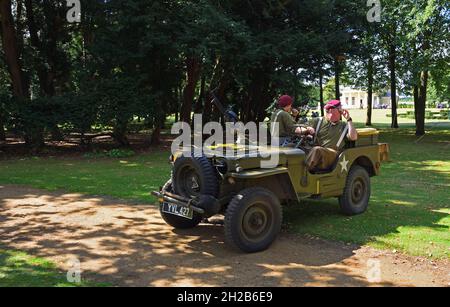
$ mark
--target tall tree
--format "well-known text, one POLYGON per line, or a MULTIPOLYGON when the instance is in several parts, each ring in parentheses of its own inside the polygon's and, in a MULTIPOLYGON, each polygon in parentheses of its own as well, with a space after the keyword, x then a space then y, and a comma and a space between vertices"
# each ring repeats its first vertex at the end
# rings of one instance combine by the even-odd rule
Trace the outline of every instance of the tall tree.
MULTIPOLYGON (((38 6, 34 5, 31 0, 25 0, 26 18, 30 40, 30 44, 35 54, 32 65, 36 72, 39 83, 39 91, 38 96, 50 98, 56 95, 57 86, 61 91, 67 81, 70 69, 70 65, 67 59, 67 55, 59 46, 68 42, 68 35, 64 33, 63 23, 65 11, 65 7, 58 3, 54 3, 45 1, 38 6)), ((62 141, 63 137, 58 127, 56 120, 48 120, 48 124, 53 140, 62 141)), ((49 114, 53 111, 48 110, 49 114)))
MULTIPOLYGON (((392 117, 391 128, 399 128, 398 121, 397 106, 398 108, 397 102, 398 104, 397 97, 397 76, 396 72, 397 68, 396 69, 397 63, 397 52, 395 43, 393 41, 389 43, 389 54, 388 58, 389 62, 390 80, 390 91, 391 103, 392 117)), ((395 40, 395 35, 394 38, 395 40)))
MULTIPOLYGON (((11 0, 1 0, 0 5, 1 31, 2 43, 5 59, 8 69, 12 85, 13 95, 20 110, 27 109, 26 101, 29 101, 29 87, 26 80, 27 80, 22 66, 21 55, 19 54, 18 39, 17 40, 15 25, 12 13, 11 0)), ((41 125, 33 123, 30 119, 30 115, 33 112, 29 110, 20 113, 20 121, 22 122, 25 141, 29 148, 35 150, 41 147, 44 143, 43 133, 41 125)))
POLYGON ((383 4, 382 20, 379 27, 380 43, 380 47, 384 49, 387 55, 387 65, 389 73, 390 90, 392 117, 391 128, 399 128, 397 111, 398 105, 397 96, 398 78, 397 74, 398 64, 398 51, 400 44, 401 36, 399 32, 402 26, 408 9, 398 0, 394 0, 383 4))
POLYGON ((24 80, 24 73, 22 69, 18 47, 15 25, 11 9, 11 0, 2 0, 0 4, 1 32, 2 38, 2 44, 6 62, 10 75, 14 95, 19 99, 24 99, 28 98, 28 90, 24 80))
MULTIPOLYGON (((447 1, 435 0, 408 1, 409 13, 406 26, 402 29, 406 38, 404 42, 403 46, 408 57, 405 61, 407 63, 406 70, 410 73, 413 86, 415 108, 416 128, 416 135, 421 136, 425 134, 425 112, 427 104, 427 94, 430 74, 437 70, 437 67, 442 67, 443 63, 449 59, 448 52, 450 45, 450 5, 447 1)), ((439 78, 439 74, 434 74, 439 78)))

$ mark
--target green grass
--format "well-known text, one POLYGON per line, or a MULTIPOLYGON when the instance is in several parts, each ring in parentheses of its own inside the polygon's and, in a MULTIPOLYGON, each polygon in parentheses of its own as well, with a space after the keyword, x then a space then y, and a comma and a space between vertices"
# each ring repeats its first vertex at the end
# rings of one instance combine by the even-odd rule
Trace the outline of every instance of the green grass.
POLYGON ((41 258, 34 257, 22 252, 0 250, 0 287, 71 287, 108 286, 105 284, 99 284, 81 280, 81 283, 71 283, 67 281, 66 273, 59 271, 54 263, 41 258))
POLYGON ((119 159, 103 158, 94 159, 86 158, 30 158, 15 160, 0 161, 0 184, 9 184, 30 185, 34 187, 50 190, 64 189, 69 191, 95 195, 107 195, 120 198, 137 200, 151 204, 155 199, 150 195, 150 191, 159 189, 170 176, 170 166, 168 162, 169 152, 156 152, 154 153, 119 159))

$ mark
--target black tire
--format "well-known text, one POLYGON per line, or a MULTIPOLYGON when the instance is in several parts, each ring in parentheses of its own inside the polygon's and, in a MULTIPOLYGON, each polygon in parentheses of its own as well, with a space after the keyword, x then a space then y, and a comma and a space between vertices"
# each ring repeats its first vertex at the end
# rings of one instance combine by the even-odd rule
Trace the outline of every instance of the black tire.
POLYGON ((370 177, 366 169, 360 166, 356 165, 351 168, 348 176, 346 181, 346 185, 344 189, 344 193, 339 198, 339 202, 342 212, 346 215, 352 216, 362 214, 367 210, 370 198, 371 192, 370 177))
POLYGON ((263 188, 249 188, 237 194, 232 200, 228 206, 225 216, 225 238, 227 243, 231 246, 248 253, 252 253, 262 251, 268 248, 274 241, 281 230, 282 218, 282 210, 279 199, 271 192, 263 188))
MULTIPOLYGON (((161 216, 166 223, 171 226, 177 229, 190 229, 196 227, 202 220, 202 216, 194 211, 193 215, 193 219, 191 220, 173 215, 166 213, 162 211, 162 206, 160 206, 160 212, 161 216)), ((163 187, 163 191, 172 192, 173 192, 172 181, 173 180, 169 180, 163 187)))
POLYGON ((212 196, 217 198, 219 195, 219 182, 216 170, 209 160, 205 156, 199 157, 180 157, 175 161, 172 174, 173 187, 176 194, 189 198, 199 197, 201 194, 212 196))

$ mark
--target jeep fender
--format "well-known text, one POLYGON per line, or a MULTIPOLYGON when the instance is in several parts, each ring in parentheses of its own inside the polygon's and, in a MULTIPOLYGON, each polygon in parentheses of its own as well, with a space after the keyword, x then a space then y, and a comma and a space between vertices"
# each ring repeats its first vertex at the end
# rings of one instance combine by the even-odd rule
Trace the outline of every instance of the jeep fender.
POLYGON ((239 172, 231 173, 230 177, 236 180, 246 182, 251 186, 263 187, 273 192, 281 200, 298 200, 288 169, 285 167, 276 167, 278 168, 264 169, 258 169, 250 170, 239 172))

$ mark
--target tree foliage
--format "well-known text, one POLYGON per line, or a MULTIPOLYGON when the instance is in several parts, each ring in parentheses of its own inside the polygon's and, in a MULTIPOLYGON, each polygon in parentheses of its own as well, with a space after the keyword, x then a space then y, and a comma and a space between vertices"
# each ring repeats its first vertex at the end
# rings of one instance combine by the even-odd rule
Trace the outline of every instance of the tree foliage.
POLYGON ((448 19, 448 3, 443 0, 399 1, 385 4, 382 24, 369 23, 366 18, 367 6, 364 0, 177 0, 138 0, 82 1, 82 23, 71 24, 66 19, 66 1, 1 0, 2 44, 0 50, 0 141, 4 129, 22 135, 30 146, 40 146, 47 137, 58 138, 63 133, 77 133, 83 136, 98 125, 109 131, 119 144, 128 146, 127 134, 130 124, 138 118, 146 129, 153 130, 152 141, 157 143, 167 115, 175 113, 179 119, 190 122, 192 112, 202 112, 206 120, 220 118, 210 102, 208 91, 215 88, 221 100, 226 104, 231 105, 244 121, 262 121, 267 115, 266 111, 279 94, 289 94, 295 97, 297 103, 322 103, 331 89, 324 87, 327 83, 336 85, 334 96, 339 95, 338 86, 345 77, 364 88, 376 91, 387 85, 386 72, 390 72, 392 89, 411 90, 416 86, 420 89, 420 75, 427 71, 432 75, 437 94, 443 97, 448 93, 448 19))

